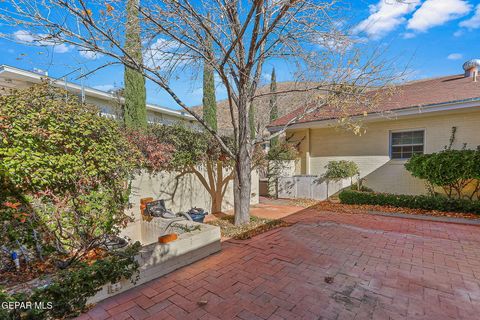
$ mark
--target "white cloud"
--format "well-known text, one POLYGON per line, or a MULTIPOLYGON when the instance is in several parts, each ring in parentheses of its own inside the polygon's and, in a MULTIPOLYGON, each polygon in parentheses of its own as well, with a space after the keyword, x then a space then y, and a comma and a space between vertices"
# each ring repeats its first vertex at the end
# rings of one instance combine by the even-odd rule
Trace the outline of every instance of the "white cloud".
POLYGON ((98 90, 107 92, 114 89, 115 87, 114 85, 110 84, 104 84, 106 85, 101 85, 93 86, 93 88, 98 90))
POLYGON ((408 33, 404 33, 403 36, 404 39, 411 39, 415 37, 416 36, 415 33, 406 32, 408 33))
POLYGON ((459 37, 463 35, 464 33, 464 31, 462 30, 457 30, 456 33, 455 31, 453 35, 456 37, 459 37))
POLYGON ((419 4, 419 0, 412 0, 407 3, 403 3, 401 2, 380 0, 377 5, 370 5, 370 16, 361 22, 353 29, 354 33, 365 32, 370 38, 377 39, 382 37, 406 21, 404 16, 414 11, 419 4))
POLYGON ((46 34, 35 34, 30 32, 26 30, 18 30, 13 33, 13 38, 17 41, 21 43, 42 46, 46 46, 53 47, 53 51, 56 53, 65 53, 70 51, 73 46, 68 45, 57 40, 46 34))
POLYGON ((408 29, 420 32, 424 32, 433 27, 442 25, 449 21, 459 18, 469 13, 471 9, 471 5, 467 1, 461 0, 426 0, 418 10, 414 13, 412 17, 408 22, 407 27, 408 29))
POLYGON ((469 19, 461 22, 459 26, 464 27, 470 29, 475 29, 480 28, 480 4, 476 6, 475 14, 469 19))
POLYGON ((463 58, 463 55, 459 53, 452 53, 453 54, 449 54, 447 57, 447 59, 452 60, 458 60, 463 58))
POLYGON ((145 64, 151 68, 155 68, 160 69, 167 68, 169 69, 185 65, 193 60, 189 56, 184 54, 186 50, 176 41, 159 38, 152 44, 148 48, 144 50, 143 56, 145 64))
POLYGON ((263 72, 261 75, 261 79, 266 82, 270 82, 271 80, 271 73, 263 72))
POLYGON ((19 30, 13 33, 13 35, 14 39, 21 42, 28 43, 32 43, 35 39, 35 37, 29 32, 25 30, 19 30))
POLYGON ((67 45, 62 43, 63 44, 54 45, 53 50, 54 48, 54 52, 59 53, 65 53, 70 51, 71 48, 72 47, 67 45))
POLYGON ((81 50, 79 50, 79 55, 83 57, 90 60, 95 60, 102 57, 103 55, 103 54, 93 51, 85 49, 81 50))

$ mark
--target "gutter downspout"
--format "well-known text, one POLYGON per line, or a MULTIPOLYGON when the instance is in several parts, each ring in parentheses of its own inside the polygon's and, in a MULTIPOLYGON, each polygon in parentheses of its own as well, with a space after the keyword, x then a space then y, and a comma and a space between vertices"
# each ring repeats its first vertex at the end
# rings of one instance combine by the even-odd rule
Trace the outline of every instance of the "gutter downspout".
POLYGON ((306 156, 305 163, 306 167, 305 169, 305 173, 306 175, 310 175, 311 168, 310 167, 310 158, 311 142, 310 136, 311 130, 309 127, 306 131, 306 145, 305 158, 306 156))

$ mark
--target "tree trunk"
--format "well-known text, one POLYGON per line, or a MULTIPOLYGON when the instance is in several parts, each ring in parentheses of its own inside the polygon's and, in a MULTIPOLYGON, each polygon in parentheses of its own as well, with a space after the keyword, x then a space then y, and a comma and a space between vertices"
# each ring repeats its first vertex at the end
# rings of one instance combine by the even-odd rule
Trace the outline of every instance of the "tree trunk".
POLYGON ((250 204, 251 186, 251 176, 250 161, 249 157, 242 157, 240 155, 236 165, 236 173, 234 181, 234 201, 235 221, 235 225, 240 225, 248 223, 250 220, 249 208, 250 204))
POLYGON ((223 196, 221 190, 215 190, 211 196, 212 201, 211 208, 211 213, 217 213, 222 212, 222 208, 223 196))
POLYGON ((249 208, 251 191, 251 172, 250 141, 249 110, 250 106, 246 97, 246 91, 239 93, 238 118, 238 133, 237 148, 235 166, 234 193, 235 225, 240 225, 248 223, 250 220, 249 208))

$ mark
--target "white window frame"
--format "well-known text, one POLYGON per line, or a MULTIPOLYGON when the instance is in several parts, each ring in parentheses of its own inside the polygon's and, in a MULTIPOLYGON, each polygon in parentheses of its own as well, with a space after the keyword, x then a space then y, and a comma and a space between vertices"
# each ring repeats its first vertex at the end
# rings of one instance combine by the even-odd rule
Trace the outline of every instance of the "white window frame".
MULTIPOLYGON (((392 156, 393 142, 393 134, 395 133, 408 132, 422 131, 423 133, 423 148, 422 153, 425 154, 426 144, 426 129, 424 128, 413 128, 409 129, 395 130, 390 130, 389 133, 389 156, 391 160, 405 161, 411 158, 393 158, 392 156)), ((408 145, 403 145, 404 146, 408 146, 419 145, 421 144, 406 144, 408 145)), ((397 146, 402 146, 402 145, 394 145, 397 146)))

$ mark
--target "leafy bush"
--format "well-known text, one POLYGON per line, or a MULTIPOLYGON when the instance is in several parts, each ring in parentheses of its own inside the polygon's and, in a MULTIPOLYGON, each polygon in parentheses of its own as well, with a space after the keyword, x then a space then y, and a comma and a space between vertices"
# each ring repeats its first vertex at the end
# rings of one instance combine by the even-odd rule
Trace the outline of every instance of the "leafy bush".
POLYGON ((341 160, 339 161, 331 161, 324 167, 327 169, 324 175, 325 178, 332 181, 339 181, 347 178, 351 178, 359 174, 359 169, 356 163, 352 161, 341 160))
POLYGON ((278 142, 272 146, 269 150, 266 156, 267 160, 274 161, 285 161, 294 160, 298 157, 298 152, 296 148, 291 143, 285 142, 278 142))
MULTIPOLYGON (((171 125, 172 126, 156 125, 151 126, 151 134, 156 137, 158 142, 164 144, 168 144, 172 146, 174 151, 169 162, 170 169, 181 171, 192 166, 200 165, 208 161, 223 161, 225 166, 229 163, 228 156, 222 150, 219 143, 209 133, 188 128, 181 124, 171 125)), ((231 139, 224 137, 223 140, 227 145, 231 143, 231 139)))
POLYGON ((279 188, 279 178, 284 172, 287 163, 292 160, 296 159, 298 155, 298 151, 296 147, 290 143, 286 141, 277 141, 272 144, 265 157, 265 163, 263 166, 266 170, 266 176, 268 180, 268 191, 269 195, 275 198, 278 198, 279 188))
POLYGON ((434 210, 452 212, 460 212, 480 214, 480 201, 473 201, 465 199, 451 199, 444 196, 434 196, 420 195, 416 196, 412 195, 399 195, 383 193, 372 193, 349 190, 344 190, 338 195, 341 202, 346 204, 369 205, 377 205, 401 207, 416 209, 434 210))
POLYGON ((358 184, 354 184, 350 186, 350 189, 355 191, 370 192, 374 192, 373 189, 372 189, 361 184, 360 183, 360 187, 358 184))
MULTIPOLYGON (((20 250, 23 259, 36 257, 41 268, 21 269, 17 275, 39 276, 41 270, 47 269, 53 282, 45 288, 36 289, 29 293, 9 295, 0 290, 0 301, 14 301, 53 302, 53 309, 13 311, 9 314, 0 309, 0 319, 52 319, 74 316, 83 309, 88 298, 96 293, 104 284, 131 277, 139 267, 134 258, 140 244, 132 245, 121 251, 105 251, 98 248, 118 233, 132 219, 125 212, 130 191, 129 183, 138 169, 144 167, 152 171, 163 169, 168 162, 171 150, 170 145, 150 144, 152 137, 148 132, 128 132, 127 136, 114 120, 102 117, 96 107, 80 103, 76 97, 45 83, 0 96, 0 227, 2 247, 5 251, 20 250), (90 257, 91 252, 102 251, 100 259, 90 257)), ((3 250, 0 256, 0 266, 5 267, 2 259, 3 250)))
POLYGON ((480 151, 474 150, 455 150, 447 149, 437 153, 421 155, 416 155, 409 160, 405 165, 406 169, 415 177, 426 180, 431 187, 428 189, 433 190, 433 186, 441 187, 449 198, 459 198, 466 197, 470 199, 479 198, 480 185, 479 181, 480 177, 480 151), (467 187, 473 185, 473 190, 467 191, 467 187))
POLYGON ((31 292, 24 293, 10 294, 0 291, 0 302, 22 302, 43 303, 44 307, 51 303, 51 308, 39 309, 27 308, 10 310, 0 309, 0 319, 54 319, 72 317, 79 315, 84 309, 88 298, 94 296, 102 287, 105 283, 115 283, 124 278, 131 278, 137 273, 139 265, 135 259, 135 256, 138 251, 140 245, 138 242, 122 250, 109 253, 107 256, 92 263, 79 262, 72 266, 67 270, 62 270, 55 274, 50 284, 42 288, 35 289, 31 292))
POLYGON ((175 149, 171 142, 165 143, 160 142, 156 135, 152 132, 151 127, 143 131, 128 130, 126 134, 128 140, 139 149, 142 155, 141 167, 152 173, 164 170, 170 166, 175 149))
POLYGON ((45 83, 0 96, 0 176, 3 187, 0 193, 0 210, 4 229, 9 235, 8 242, 1 243, 9 248, 16 247, 20 243, 38 254, 55 251, 58 259, 71 263, 102 242, 106 235, 115 235, 131 218, 123 212, 128 203, 129 181, 141 162, 142 155, 125 137, 115 121, 101 116, 96 107, 82 104, 77 97, 45 83))

